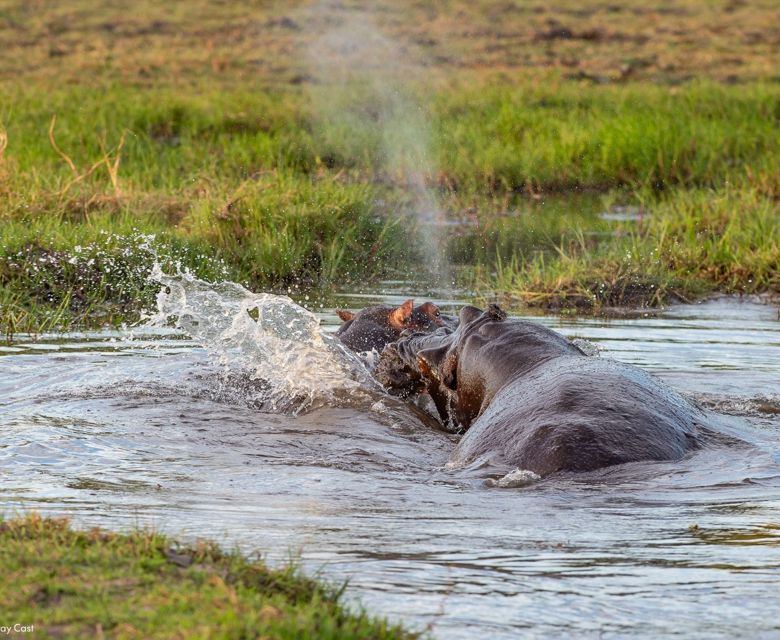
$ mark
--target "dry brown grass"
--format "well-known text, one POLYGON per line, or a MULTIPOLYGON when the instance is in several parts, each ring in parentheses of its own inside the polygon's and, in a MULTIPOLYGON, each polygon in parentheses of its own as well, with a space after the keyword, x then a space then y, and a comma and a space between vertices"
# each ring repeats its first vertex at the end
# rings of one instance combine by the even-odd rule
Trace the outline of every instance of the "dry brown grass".
MULTIPOLYGON (((278 2, 190 0, 164 3, 144 0, 129 4, 115 0, 77 0, 55 3, 38 0, 0 0, 0 76, 91 83, 97 78, 142 84, 196 83, 205 78, 227 82, 287 83, 296 84, 312 81, 312 43, 321 43, 323 35, 368 25, 396 48, 402 58, 433 78, 489 76, 499 73, 509 79, 553 72, 599 82, 641 79, 676 82, 695 76, 730 82, 757 79, 780 79, 777 62, 780 58, 780 4, 775 0, 610 0, 579 2, 575 0, 471 2, 463 1, 379 0, 371 4, 356 0, 278 2)), ((328 53, 317 47, 316 56, 328 53)))

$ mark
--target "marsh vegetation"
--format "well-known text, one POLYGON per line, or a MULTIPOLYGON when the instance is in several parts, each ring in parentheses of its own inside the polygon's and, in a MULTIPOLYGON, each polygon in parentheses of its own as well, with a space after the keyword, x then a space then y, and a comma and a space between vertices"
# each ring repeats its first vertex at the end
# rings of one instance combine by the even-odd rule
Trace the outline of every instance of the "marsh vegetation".
POLYGON ((377 3, 370 11, 359 3, 309 4, 193 3, 165 8, 139 2, 130 9, 112 3, 52 5, 4 2, 0 14, 3 45, 0 157, 0 323, 6 333, 127 320, 150 302, 153 291, 146 279, 150 246, 169 264, 178 263, 205 278, 229 278, 256 289, 285 290, 292 286, 322 290, 389 274, 406 277, 426 270, 427 209, 435 208, 440 250, 453 267, 446 278, 481 295, 544 307, 590 311, 616 305, 653 305, 714 292, 776 292, 780 287, 780 87, 773 64, 780 46, 770 27, 778 13, 772 3, 686 1, 672 5, 559 3, 554 6, 377 3))

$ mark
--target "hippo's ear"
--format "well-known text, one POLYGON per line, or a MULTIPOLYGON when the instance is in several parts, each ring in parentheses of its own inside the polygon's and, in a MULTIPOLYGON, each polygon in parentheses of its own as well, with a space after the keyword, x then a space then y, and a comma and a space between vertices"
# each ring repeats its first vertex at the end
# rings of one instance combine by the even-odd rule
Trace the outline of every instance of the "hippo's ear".
POLYGON ((337 309, 336 313, 343 322, 347 322, 354 319, 356 314, 350 311, 337 309))
POLYGON ((476 307, 470 305, 466 305, 460 310, 459 317, 459 322, 461 325, 465 325, 481 316, 483 312, 476 307))
POLYGON ((394 310, 389 313, 389 322, 392 327, 398 330, 402 329, 405 327, 412 315, 413 309, 413 300, 410 299, 406 301, 394 310))
POLYGON ((506 312, 494 303, 489 304, 486 312, 491 319, 501 321, 506 320, 507 316, 506 312))
POLYGON ((426 320, 434 325, 439 327, 444 325, 438 306, 432 302, 426 302, 417 308, 426 316, 426 320))
POLYGON ((439 316, 440 314, 438 306, 432 302, 428 301, 419 306, 419 310, 423 312, 427 317, 434 318, 439 316))

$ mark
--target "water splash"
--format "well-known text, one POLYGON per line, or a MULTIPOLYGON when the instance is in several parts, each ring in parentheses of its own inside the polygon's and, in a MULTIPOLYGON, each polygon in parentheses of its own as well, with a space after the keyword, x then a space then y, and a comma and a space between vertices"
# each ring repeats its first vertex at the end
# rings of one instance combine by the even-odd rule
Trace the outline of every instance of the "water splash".
POLYGON ((518 468, 498 479, 488 478, 485 483, 487 487, 502 488, 520 488, 528 486, 541 480, 540 476, 532 471, 518 468))
POLYGON ((146 326, 174 326, 200 343, 214 358, 221 368, 224 376, 250 382, 255 395, 260 394, 267 409, 273 412, 296 414, 323 405, 363 397, 378 386, 361 360, 350 352, 333 337, 321 330, 317 317, 287 297, 264 293, 256 294, 233 282, 208 283, 185 272, 165 274, 159 264, 155 262, 150 278, 163 286, 157 296, 156 311, 146 318, 146 326))

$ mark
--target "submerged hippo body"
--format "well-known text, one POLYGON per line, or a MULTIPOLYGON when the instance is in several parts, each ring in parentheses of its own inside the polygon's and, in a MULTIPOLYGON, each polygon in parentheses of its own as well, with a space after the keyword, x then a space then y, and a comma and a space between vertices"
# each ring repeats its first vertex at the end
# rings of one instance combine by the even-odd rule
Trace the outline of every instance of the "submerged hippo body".
POLYGON ((442 417, 467 430, 452 456, 452 462, 462 466, 484 458, 532 471, 542 476, 561 471, 585 471, 632 461, 679 459, 697 446, 697 435, 704 416, 696 407, 658 380, 635 367, 607 359, 587 356, 560 334, 532 322, 508 318, 495 305, 485 313, 471 306, 461 310, 459 329, 406 337, 388 348, 383 356, 394 370, 388 376, 388 365, 380 366, 380 378, 387 385, 408 389, 412 382, 427 387, 442 417))
POLYGON ((356 313, 337 309, 336 313, 343 322, 335 334, 340 341, 355 352, 380 351, 388 344, 397 340, 403 331, 431 331, 443 325, 444 321, 437 306, 431 302, 425 302, 415 308, 411 299, 396 307, 379 305, 366 308, 356 313))

